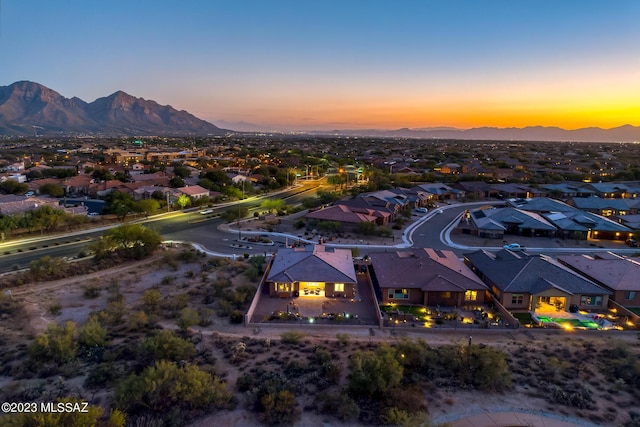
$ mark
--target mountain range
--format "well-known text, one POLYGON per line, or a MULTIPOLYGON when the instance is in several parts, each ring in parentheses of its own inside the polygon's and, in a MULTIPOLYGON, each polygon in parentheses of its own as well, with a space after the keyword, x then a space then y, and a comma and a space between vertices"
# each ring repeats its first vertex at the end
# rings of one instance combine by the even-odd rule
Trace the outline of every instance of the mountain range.
POLYGON ((135 97, 120 91, 88 103, 76 97, 66 98, 57 92, 37 83, 26 81, 20 81, 7 86, 0 86, 0 135, 13 135, 100 134, 112 136, 133 135, 223 135, 228 132, 185 111, 179 111, 170 106, 163 106, 154 101, 135 97))
MULTIPOLYGON (((202 135, 224 135, 232 131, 222 129, 183 110, 179 111, 170 106, 163 106, 154 101, 135 97, 121 91, 88 103, 76 97, 66 98, 41 84, 21 80, 8 86, 0 86, 0 135, 52 135, 99 134, 110 136, 133 135, 202 135)), ((462 129, 447 127, 419 128, 405 128, 392 130, 376 129, 317 131, 296 131, 297 134, 430 139, 545 141, 609 142, 640 142, 640 127, 626 125, 609 129, 592 127, 570 130, 554 127, 535 126, 520 128, 507 128, 485 127, 462 129)), ((224 125, 242 132, 252 133, 262 131, 277 133, 277 127, 243 122, 222 122, 224 125)), ((290 133, 292 129, 280 131, 290 133)))
POLYGON ((468 129, 446 128, 423 128, 415 129, 405 128, 393 130, 368 129, 354 130, 314 131, 313 134, 320 135, 329 135, 394 138, 439 139, 472 140, 501 140, 524 141, 563 141, 586 142, 640 142, 640 127, 626 125, 605 130, 598 127, 591 127, 572 130, 568 130, 557 127, 532 126, 521 128, 507 128, 483 127, 468 129))

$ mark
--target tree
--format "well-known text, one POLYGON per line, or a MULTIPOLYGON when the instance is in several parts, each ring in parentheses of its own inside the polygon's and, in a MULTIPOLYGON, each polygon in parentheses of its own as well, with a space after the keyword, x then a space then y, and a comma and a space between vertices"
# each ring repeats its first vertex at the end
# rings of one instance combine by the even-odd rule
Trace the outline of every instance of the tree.
POLYGON ((188 307, 181 310, 177 323, 178 327, 182 330, 185 331, 190 327, 199 323, 200 319, 198 312, 188 307))
POLYGON ((161 237, 157 232, 139 224, 124 224, 106 231, 103 237, 107 242, 101 242, 99 250, 106 251, 110 248, 121 251, 126 258, 140 259, 152 253, 158 247, 161 242, 161 237))
POLYGON ((39 259, 31 261, 29 265, 31 276, 36 280, 40 280, 45 278, 50 279, 65 278, 68 267, 68 263, 61 258, 52 258, 48 256, 45 256, 39 259))
POLYGON ((176 202, 180 209, 183 209, 190 204, 191 200, 190 197, 185 194, 181 194, 178 198, 176 202))
POLYGON ((20 183, 13 179, 7 179, 7 180, 0 182, 0 192, 7 194, 22 194, 28 191, 29 187, 24 183, 20 183))
POLYGON ((45 332, 37 336, 35 341, 28 348, 29 357, 33 362, 38 363, 52 361, 61 364, 69 361, 75 357, 77 353, 78 347, 75 337, 76 333, 76 327, 75 323, 71 321, 67 321, 64 326, 51 323, 45 332))
POLYGON ((63 188, 59 185, 54 183, 48 183, 39 187, 38 191, 42 194, 46 194, 51 196, 52 197, 62 197, 64 196, 64 192, 63 188))
POLYGON ((366 396, 371 397, 379 395, 387 389, 400 383, 403 375, 403 369, 394 350, 387 345, 383 345, 374 352, 370 351, 357 351, 351 356, 350 365, 349 384, 348 388, 351 394, 355 396, 366 396))
POLYGON ((85 347, 104 346, 107 344, 107 331, 100 323, 98 316, 93 315, 89 317, 88 322, 80 329, 79 338, 79 343, 85 347))
POLYGON ((144 211, 145 215, 147 215, 160 209, 160 204, 158 200, 154 199, 145 199, 138 202, 139 207, 143 213, 144 211))
POLYGON ((146 410, 157 413, 166 413, 176 408, 187 410, 202 409, 212 407, 217 409, 230 407, 232 400, 232 395, 227 389, 226 385, 220 379, 200 370, 197 366, 191 365, 180 367, 170 361, 158 361, 152 366, 148 367, 138 375, 132 374, 117 386, 115 394, 115 401, 118 408, 127 412, 146 410))
POLYGON ((189 341, 179 337, 172 330, 163 330, 156 333, 151 337, 144 340, 141 345, 141 350, 143 354, 150 357, 154 360, 169 360, 173 361, 188 360, 196 354, 195 346, 189 341))

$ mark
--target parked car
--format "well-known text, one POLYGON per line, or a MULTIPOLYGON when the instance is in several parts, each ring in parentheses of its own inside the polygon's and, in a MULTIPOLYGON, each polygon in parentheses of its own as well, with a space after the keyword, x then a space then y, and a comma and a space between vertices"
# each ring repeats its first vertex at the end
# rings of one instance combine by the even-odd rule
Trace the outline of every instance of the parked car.
POLYGON ((423 207, 419 207, 415 209, 417 213, 418 212, 421 213, 426 213, 428 212, 427 208, 423 207))
POLYGON ((630 247, 638 247, 638 244, 636 240, 632 238, 630 238, 625 241, 626 245, 630 247))
POLYGON ((90 217, 94 217, 99 215, 99 213, 95 212, 91 212, 87 213, 87 216, 90 217))
POLYGON ((201 215, 205 215, 213 213, 213 209, 207 209, 200 212, 201 215))
POLYGON ((502 247, 506 250, 515 251, 521 251, 525 250, 525 246, 523 246, 517 243, 513 243, 505 245, 502 247))
POLYGON ((33 191, 29 191, 24 194, 24 195, 28 197, 34 196, 35 194, 35 192, 33 191))

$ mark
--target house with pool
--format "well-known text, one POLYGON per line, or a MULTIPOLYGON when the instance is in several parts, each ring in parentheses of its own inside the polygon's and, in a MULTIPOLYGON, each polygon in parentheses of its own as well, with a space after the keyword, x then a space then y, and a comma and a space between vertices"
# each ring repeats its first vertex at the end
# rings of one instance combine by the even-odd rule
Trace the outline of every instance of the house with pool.
POLYGON ((464 262, 479 276, 499 302, 509 311, 518 312, 528 311, 534 314, 538 311, 548 312, 576 312, 580 310, 592 312, 603 312, 607 310, 609 298, 613 293, 555 260, 545 255, 531 255, 524 252, 516 252, 505 250, 494 252, 479 250, 464 255, 464 262))
POLYGON ((383 304, 420 305, 427 307, 477 307, 484 304, 488 287, 451 251, 424 248, 419 249, 370 254, 371 267, 370 271, 374 285, 379 288, 381 294, 379 298, 383 304))
POLYGON ((270 296, 283 298, 320 296, 353 298, 357 285, 357 278, 351 250, 338 248, 328 248, 323 245, 311 245, 311 246, 291 248, 283 248, 278 251, 271 266, 265 282, 265 286, 270 296))
POLYGON ((580 274, 612 292, 611 299, 624 307, 633 308, 640 308, 640 262, 634 259, 625 257, 609 252, 603 252, 586 255, 563 255, 558 257, 559 262, 580 274))

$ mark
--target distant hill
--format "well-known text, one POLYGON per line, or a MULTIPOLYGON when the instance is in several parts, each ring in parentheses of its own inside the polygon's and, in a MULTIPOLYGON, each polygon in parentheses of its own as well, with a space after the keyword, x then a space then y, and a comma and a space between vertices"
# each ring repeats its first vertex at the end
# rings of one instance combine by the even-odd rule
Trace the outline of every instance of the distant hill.
POLYGON ((97 134, 114 135, 223 135, 228 132, 185 111, 179 111, 170 106, 163 106, 154 101, 134 97, 121 91, 88 103, 76 97, 69 99, 40 84, 27 81, 20 81, 7 86, 0 86, 0 135, 97 134))
POLYGON ((434 139, 490 140, 541 141, 566 141, 589 142, 629 142, 640 141, 640 127, 625 125, 619 127, 608 129, 593 127, 572 130, 568 130, 557 127, 546 127, 538 126, 519 128, 506 128, 486 127, 474 128, 465 130, 452 128, 433 128, 413 129, 405 128, 393 130, 368 129, 356 130, 315 131, 309 133, 318 134, 353 136, 384 137, 434 139))

